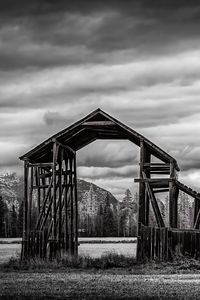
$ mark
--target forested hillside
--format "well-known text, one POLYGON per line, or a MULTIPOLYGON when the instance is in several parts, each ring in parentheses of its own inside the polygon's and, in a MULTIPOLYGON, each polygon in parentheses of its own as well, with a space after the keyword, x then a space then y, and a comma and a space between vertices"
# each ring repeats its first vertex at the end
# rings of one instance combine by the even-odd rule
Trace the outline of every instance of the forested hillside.
MULTIPOLYGON (((132 195, 128 188, 124 193, 123 201, 118 201, 110 192, 92 183, 79 179, 78 180, 78 197, 79 219, 79 236, 135 236, 137 233, 137 220, 138 198, 138 193, 136 192, 132 195)), ((23 209, 23 179, 14 174, 0 174, 0 237, 13 237, 22 235, 23 209)), ((193 208, 193 203, 187 195, 182 192, 180 193, 178 202, 179 208, 179 228, 188 228, 192 227, 193 219, 192 220, 193 208)), ((167 227, 169 214, 168 209, 168 196, 162 199, 158 199, 158 204, 165 222, 167 227)), ((152 210, 150 205, 150 225, 156 225, 152 210)), ((32 216, 32 223, 36 223, 36 211, 32 216)))

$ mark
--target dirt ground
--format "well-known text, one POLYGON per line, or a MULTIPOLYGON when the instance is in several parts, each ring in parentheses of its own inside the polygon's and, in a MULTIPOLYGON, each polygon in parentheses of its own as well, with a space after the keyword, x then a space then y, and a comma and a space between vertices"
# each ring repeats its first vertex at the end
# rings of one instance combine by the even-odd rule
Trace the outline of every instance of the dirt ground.
POLYGON ((0 299, 199 299, 200 291, 200 274, 191 274, 155 275, 138 275, 128 274, 124 271, 120 274, 119 270, 106 271, 102 270, 98 271, 92 270, 60 270, 58 271, 25 272, 6 272, 0 271, 0 299))

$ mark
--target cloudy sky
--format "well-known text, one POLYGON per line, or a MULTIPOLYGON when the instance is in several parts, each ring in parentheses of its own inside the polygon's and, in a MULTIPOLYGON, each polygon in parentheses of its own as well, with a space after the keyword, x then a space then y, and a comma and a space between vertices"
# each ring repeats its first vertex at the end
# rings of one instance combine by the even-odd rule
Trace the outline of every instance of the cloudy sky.
MULTIPOLYGON (((22 163, 18 160, 19 156, 51 135, 71 124, 99 107, 128 125, 157 144, 176 158, 181 169, 180 177, 183 182, 194 187, 200 191, 200 40, 200 1, 149 0, 127 1, 87 1, 19 0, 0 0, 0 172, 11 171, 22 172, 22 163)), ((138 148, 128 142, 110 141, 109 143, 95 142, 78 153, 79 176, 107 188, 120 198, 126 188, 133 188, 133 178, 137 177, 138 163, 138 148)))

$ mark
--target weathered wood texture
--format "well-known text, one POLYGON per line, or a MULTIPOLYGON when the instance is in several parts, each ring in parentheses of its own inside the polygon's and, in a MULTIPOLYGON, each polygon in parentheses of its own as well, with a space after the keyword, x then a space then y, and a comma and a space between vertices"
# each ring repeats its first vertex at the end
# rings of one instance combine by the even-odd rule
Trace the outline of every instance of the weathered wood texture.
MULTIPOLYGON (((200 223, 200 194, 178 181, 177 177, 178 165, 175 159, 143 136, 127 126, 101 110, 97 109, 86 117, 48 139, 20 158, 24 161, 24 216, 22 253, 21 257, 25 258, 36 255, 36 256, 53 258, 61 255, 63 251, 71 255, 78 255, 78 212, 76 166, 76 151, 97 139, 126 139, 140 147, 140 163, 139 178, 135 180, 139 185, 138 222, 138 241, 137 256, 153 258, 166 259, 169 254, 166 249, 167 245, 173 249, 176 242, 169 242, 176 240, 177 233, 174 231, 178 223, 178 201, 179 189, 195 199, 194 220, 194 228, 198 230, 200 223), (170 229, 166 229, 155 194, 168 192, 169 200, 169 225, 170 229), (149 210, 151 204, 158 228, 149 228, 149 210), (37 214, 36 222, 32 219, 33 214, 37 214)), ((186 236, 181 231, 177 239, 183 240, 183 249, 187 248, 186 236)), ((198 240, 195 236, 196 243, 195 254, 199 248, 198 240)))
POLYGON ((52 154, 53 163, 43 164, 37 164, 25 162, 24 173, 25 182, 24 201, 24 226, 22 254, 21 257, 23 258, 39 256, 41 258, 51 258, 59 257, 63 251, 72 255, 77 255, 78 251, 78 216, 76 178, 76 158, 75 153, 55 141, 52 148, 52 154), (37 191, 37 201, 33 202, 33 189, 34 185, 37 191), (32 214, 37 212, 37 219, 35 224, 31 224, 32 214))
MULTIPOLYGON (((139 184, 139 201, 138 218, 138 222, 140 222, 145 225, 148 225, 149 217, 149 195, 145 190, 145 182, 140 181, 139 184)), ((140 143, 140 179, 144 178, 143 177, 143 172, 149 179, 150 175, 150 172, 144 168, 144 164, 146 163, 150 163, 151 158, 151 154, 148 150, 146 144, 145 146, 144 140, 141 140, 140 143)))
POLYGON ((166 261, 172 259, 176 256, 182 255, 197 259, 200 259, 200 230, 171 229, 165 227, 161 228, 157 227, 151 227, 140 224, 140 236, 138 236, 138 246, 141 252, 137 252, 137 259, 144 262, 153 260, 158 261, 166 261))

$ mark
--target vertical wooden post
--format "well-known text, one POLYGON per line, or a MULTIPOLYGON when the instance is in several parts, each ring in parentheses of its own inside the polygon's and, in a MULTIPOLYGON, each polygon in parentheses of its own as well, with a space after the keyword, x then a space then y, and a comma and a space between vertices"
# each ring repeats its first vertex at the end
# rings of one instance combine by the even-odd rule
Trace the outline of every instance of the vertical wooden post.
POLYGON ((40 183, 39 172, 39 168, 37 167, 35 167, 35 180, 37 188, 37 198, 38 212, 39 215, 40 211, 41 202, 40 198, 41 200, 40 187, 39 189, 40 183))
POLYGON ((62 147, 60 151, 59 166, 59 199, 58 197, 59 201, 59 211, 58 228, 58 232, 59 248, 59 252, 61 248, 62 232, 62 167, 63 153, 63 149, 62 147))
POLYGON ((31 230, 31 226, 32 226, 31 222, 32 210, 32 202, 33 186, 33 167, 31 167, 30 178, 29 194, 29 212, 28 223, 29 233, 31 230))
POLYGON ((146 189, 145 192, 145 225, 148 226, 149 224, 149 195, 146 189))
MULTIPOLYGON (((139 187, 139 196, 138 215, 138 231, 137 236, 138 234, 137 253, 137 260, 141 260, 141 231, 142 225, 148 225, 149 219, 149 196, 147 192, 146 191, 145 183, 141 181, 140 180, 139 187)), ((140 179, 144 178, 143 177, 143 172, 145 172, 146 176, 150 178, 150 172, 147 172, 144 167, 144 163, 150 163, 151 159, 151 155, 149 151, 146 148, 143 140, 141 140, 140 143, 140 179)))
POLYGON ((53 165, 52 169, 53 183, 53 231, 54 249, 54 256, 55 254, 56 248, 57 232, 57 205, 56 188, 56 175, 57 157, 57 145, 55 141, 53 144, 53 165))
POLYGON ((68 196, 67 198, 68 193, 68 155, 65 150, 65 154, 67 157, 65 157, 65 184, 64 201, 64 207, 65 223, 64 233, 65 237, 65 251, 68 251, 69 247, 69 242, 68 225, 68 196))
POLYGON ((78 253, 78 206, 77 189, 77 181, 76 164, 76 152, 74 155, 74 204, 75 216, 74 220, 75 234, 74 241, 75 239, 75 253, 74 253, 77 257, 78 253))
MULTIPOLYGON (((198 213, 200 209, 200 200, 196 198, 195 197, 194 204, 194 214, 193 223, 194 227, 197 219, 197 217, 198 213)), ((194 229, 198 229, 199 227, 198 221, 197 223, 197 228, 194 229)))
MULTIPOLYGON (((141 224, 146 225, 148 224, 149 214, 149 197, 147 193, 145 191, 145 184, 144 182, 140 182, 139 185, 139 200, 138 219, 138 223, 143 223, 141 224)), ((144 163, 150 163, 151 155, 147 149, 146 150, 144 142, 145 141, 141 140, 140 145, 140 179, 144 178, 143 177, 143 173, 144 171, 148 178, 150 177, 150 172, 147 172, 144 167, 144 163)))
POLYGON ((172 180, 169 184, 169 226, 172 228, 177 228, 178 224, 178 200, 179 190, 176 185, 175 182, 176 176, 176 172, 175 168, 174 163, 172 160, 170 163, 170 179, 172 180))
POLYGON ((73 256, 74 252, 74 207, 73 190, 73 185, 72 174, 73 158, 71 154, 70 156, 69 162, 70 164, 70 195, 70 232, 71 238, 70 236, 71 243, 71 247, 70 251, 73 256))
POLYGON ((27 247, 28 227, 28 162, 26 159, 24 162, 24 197, 23 214, 23 241, 22 254, 22 258, 25 258, 27 255, 27 247))
MULTIPOLYGON (((141 224, 145 225, 145 186, 144 182, 140 182, 139 185, 139 204, 138 219, 138 223, 143 223, 141 224)), ((143 167, 144 161, 144 154, 145 150, 144 147, 144 143, 142 139, 140 142, 140 179, 144 178, 143 177, 142 173, 144 169, 144 165, 143 167)))

